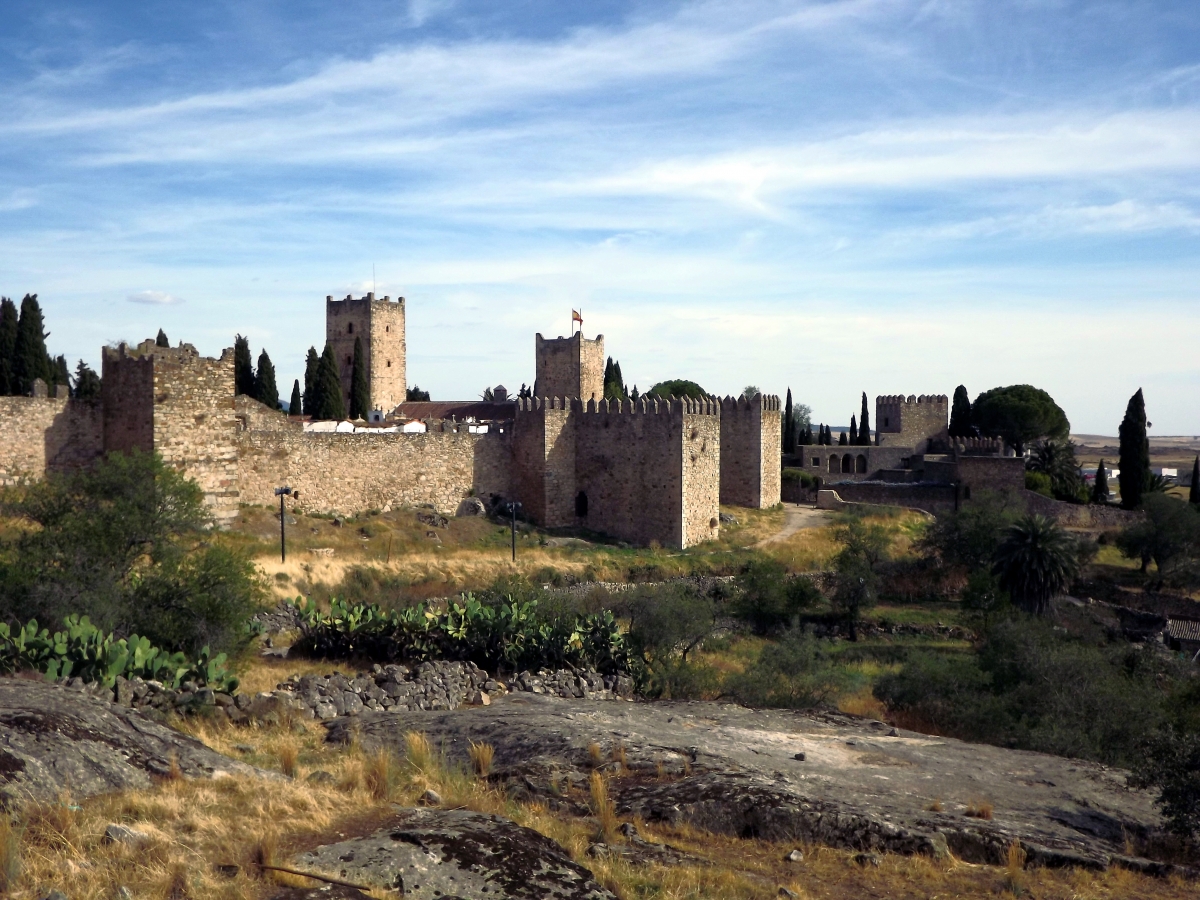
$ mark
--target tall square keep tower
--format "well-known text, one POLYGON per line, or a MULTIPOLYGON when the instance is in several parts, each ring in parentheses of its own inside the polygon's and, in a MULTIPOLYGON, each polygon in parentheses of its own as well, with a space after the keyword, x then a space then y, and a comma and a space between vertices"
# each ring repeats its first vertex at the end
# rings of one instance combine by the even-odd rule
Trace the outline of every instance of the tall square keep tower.
POLYGON ((387 296, 377 300, 373 292, 357 299, 350 295, 342 300, 334 300, 332 296, 326 297, 327 339, 337 360, 344 404, 349 408, 355 338, 361 338, 367 376, 370 408, 390 413, 396 406, 405 401, 407 392, 406 373, 405 302, 402 296, 393 301, 387 296))
POLYGON ((545 339, 540 333, 535 336, 536 365, 534 394, 539 397, 579 398, 586 402, 590 399, 601 400, 604 394, 604 375, 605 363, 603 334, 593 340, 583 339, 581 332, 565 338, 545 339))

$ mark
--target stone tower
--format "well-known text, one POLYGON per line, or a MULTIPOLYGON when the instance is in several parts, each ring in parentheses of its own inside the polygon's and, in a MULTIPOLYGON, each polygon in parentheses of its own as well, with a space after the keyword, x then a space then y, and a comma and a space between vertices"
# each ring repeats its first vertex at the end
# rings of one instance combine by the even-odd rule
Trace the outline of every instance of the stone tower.
POLYGON ((603 335, 599 335, 593 340, 584 339, 580 332, 566 338, 544 339, 540 333, 535 336, 536 353, 535 392, 538 397, 561 397, 599 400, 603 398, 605 360, 603 335))
POLYGON ((337 360, 344 402, 348 411, 355 339, 361 337, 367 374, 370 409, 389 413, 406 399, 405 299, 401 297, 394 302, 387 296, 377 300, 372 292, 356 300, 351 294, 342 300, 334 300, 332 296, 326 297, 327 339, 337 360))
POLYGON ((886 395, 876 397, 875 425, 878 445, 916 448, 920 452, 928 452, 932 445, 946 442, 948 435, 949 401, 946 395, 886 395))

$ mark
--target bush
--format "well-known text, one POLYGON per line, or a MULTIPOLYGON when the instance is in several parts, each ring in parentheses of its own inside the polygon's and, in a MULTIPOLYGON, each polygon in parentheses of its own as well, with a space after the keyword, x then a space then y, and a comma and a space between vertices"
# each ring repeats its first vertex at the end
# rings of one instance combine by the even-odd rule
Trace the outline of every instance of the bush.
POLYGON ((1200 511, 1191 504, 1161 493, 1147 493, 1143 502, 1144 518, 1122 530, 1115 541, 1124 556, 1141 560, 1143 573, 1151 560, 1158 568, 1157 585, 1170 584, 1186 588, 1200 583, 1200 575, 1197 564, 1200 559, 1200 511))
POLYGON ((955 512, 939 515, 926 532, 919 545, 923 552, 935 558, 947 567, 964 569, 968 572, 991 568, 994 553, 1004 531, 1016 520, 1017 514, 1009 505, 1007 498, 994 492, 980 492, 973 501, 955 512))
POLYGON ((836 574, 836 587, 832 601, 833 610, 845 619, 849 627, 851 640, 857 640, 857 625, 862 612, 874 606, 878 596, 879 571, 887 561, 891 536, 883 526, 865 524, 860 521, 851 521, 847 526, 837 529, 836 538, 842 547, 834 559, 836 574))
POLYGON ((756 634, 765 635, 792 624, 802 612, 816 604, 821 595, 811 581, 802 577, 789 578, 783 564, 772 559, 757 559, 750 561, 737 577, 735 582, 739 592, 730 607, 731 614, 749 623, 756 634))
POLYGON ((1030 471, 1025 471, 1025 485, 1026 489, 1049 498, 1053 498, 1052 482, 1050 476, 1042 472, 1030 471))
POLYGON ((1141 754, 1135 759, 1130 785, 1139 788, 1155 788, 1158 792, 1158 804, 1171 831, 1185 838, 1200 837, 1200 732, 1188 731, 1173 727, 1165 729, 1146 743, 1141 754))
POLYGON ((204 644, 219 650, 234 650, 247 638, 246 625, 264 596, 263 584, 247 554, 227 547, 213 529, 199 487, 152 454, 110 454, 90 470, 51 475, 38 484, 5 492, 1 506, 5 515, 29 521, 38 527, 20 530, 0 543, 0 616, 13 623, 30 619, 60 621, 70 614, 85 615, 102 629, 126 636, 135 630, 158 645, 195 655, 204 644))
POLYGON ((1152 650, 1134 651, 1124 646, 1100 647, 1062 634, 1040 620, 1022 616, 997 622, 988 628, 977 652, 961 656, 916 655, 897 673, 883 677, 874 688, 876 697, 914 723, 924 723, 932 730, 970 740, 1126 765, 1138 757, 1140 746, 1164 723, 1167 693, 1178 677, 1152 650))
POLYGON ((758 659, 743 673, 728 677, 725 691, 745 706, 804 709, 825 705, 844 684, 844 676, 833 663, 824 645, 808 632, 793 626, 777 642, 764 647, 758 659))

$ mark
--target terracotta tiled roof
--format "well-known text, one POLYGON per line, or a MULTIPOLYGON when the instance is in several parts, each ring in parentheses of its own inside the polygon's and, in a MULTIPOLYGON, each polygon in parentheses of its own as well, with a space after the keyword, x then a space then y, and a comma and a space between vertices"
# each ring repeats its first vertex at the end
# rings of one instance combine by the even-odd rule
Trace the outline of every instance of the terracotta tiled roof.
POLYGON ((1171 638, 1177 640, 1200 641, 1200 620, 1169 618, 1168 623, 1168 632, 1171 638))

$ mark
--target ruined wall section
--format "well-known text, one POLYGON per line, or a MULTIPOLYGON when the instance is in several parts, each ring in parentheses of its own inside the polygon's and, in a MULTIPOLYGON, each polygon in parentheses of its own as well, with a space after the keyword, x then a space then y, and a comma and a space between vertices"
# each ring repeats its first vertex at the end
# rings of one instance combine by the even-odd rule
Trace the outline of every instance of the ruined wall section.
POLYGON ((387 296, 377 300, 372 292, 360 298, 349 295, 340 301, 326 296, 326 337, 337 361, 344 402, 348 411, 352 377, 355 340, 361 338, 367 375, 370 407, 388 413, 406 399, 406 367, 405 302, 403 297, 394 302, 387 296))
POLYGON ((584 339, 580 333, 567 337, 544 339, 541 334, 535 335, 535 394, 539 397, 561 397, 599 400, 603 398, 603 379, 606 360, 604 354, 604 336, 599 334, 594 340, 584 339))
POLYGON ((296 507, 309 512, 350 515, 369 509, 385 510, 429 504, 445 515, 453 515, 463 499, 473 494, 486 500, 493 495, 509 496, 512 453, 508 433, 469 434, 465 428, 414 434, 394 433, 318 433, 298 431, 247 431, 236 435, 240 459, 239 489, 242 502, 260 505, 275 503, 274 488, 285 484, 301 492, 296 507))
POLYGON ((721 426, 720 499, 722 503, 753 508, 767 508, 780 502, 781 482, 781 421, 780 402, 777 396, 757 395, 753 398, 727 397, 721 401, 721 426))
POLYGON ((175 467, 197 482, 204 494, 207 506, 219 524, 228 524, 237 516, 239 504, 237 431, 239 427, 234 401, 234 355, 232 347, 225 349, 220 358, 201 357, 193 346, 184 344, 177 348, 159 348, 146 341, 138 349, 150 354, 153 361, 153 414, 154 448, 166 463, 175 467))
POLYGON ((103 446, 103 421, 100 406, 96 402, 44 397, 7 397, 0 397, 0 485, 9 485, 25 480, 40 480, 46 473, 85 467, 101 455, 103 446))
POLYGON ((102 361, 103 451, 128 453, 134 450, 151 453, 154 448, 154 381, 153 358, 123 344, 115 348, 105 348, 102 361))
POLYGON ((920 453, 929 449, 931 440, 934 444, 945 443, 948 438, 949 400, 946 395, 924 395, 916 396, 889 395, 876 397, 875 425, 878 444, 914 448, 920 453))

